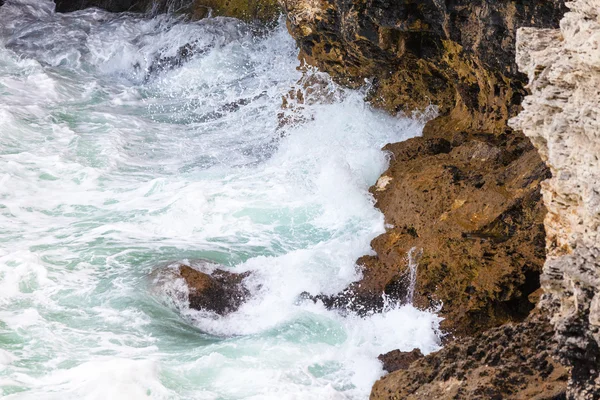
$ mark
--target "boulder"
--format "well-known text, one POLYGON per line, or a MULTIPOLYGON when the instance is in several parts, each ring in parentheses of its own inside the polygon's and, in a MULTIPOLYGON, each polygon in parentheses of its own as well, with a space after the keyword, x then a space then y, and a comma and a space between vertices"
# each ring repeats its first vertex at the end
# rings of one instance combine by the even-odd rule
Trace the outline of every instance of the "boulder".
POLYGON ((165 296, 175 302, 175 306, 211 312, 223 316, 236 311, 250 296, 250 292, 244 283, 245 279, 250 276, 252 272, 237 273, 224 270, 222 266, 206 260, 197 260, 190 265, 178 263, 169 264, 155 270, 151 275, 153 290, 160 296, 165 296))
POLYGON ((216 269, 209 273, 204 272, 186 265, 181 265, 178 269, 178 273, 184 280, 189 290, 188 298, 190 307, 194 309, 216 312, 216 314, 223 315, 236 311, 244 302, 249 295, 249 291, 243 284, 243 280, 249 276, 249 272, 239 274, 230 272, 220 269, 216 269))

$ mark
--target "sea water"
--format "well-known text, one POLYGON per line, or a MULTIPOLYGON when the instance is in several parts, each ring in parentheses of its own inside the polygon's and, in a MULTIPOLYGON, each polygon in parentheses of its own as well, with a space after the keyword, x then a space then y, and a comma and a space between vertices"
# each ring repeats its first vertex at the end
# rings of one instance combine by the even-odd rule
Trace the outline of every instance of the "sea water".
POLYGON ((310 70, 320 81, 324 100, 282 109, 282 100, 301 78, 296 46, 283 25, 266 34, 233 19, 215 18, 191 23, 173 15, 146 19, 130 14, 110 14, 96 9, 55 15, 52 2, 41 0, 10 0, 0 8, 0 396, 15 399, 366 399, 375 380, 384 373, 376 356, 391 349, 432 351, 438 348, 438 319, 433 313, 393 304, 383 313, 365 317, 325 309, 322 305, 298 299, 302 292, 334 294, 361 276, 354 263, 359 256, 371 253, 369 241, 384 231, 384 221, 368 192, 388 163, 381 146, 420 134, 420 121, 389 116, 366 105, 363 92, 339 88, 324 75, 310 70), (247 282, 253 297, 237 311, 224 317, 190 309, 174 292, 183 290, 179 281, 156 287, 152 272, 173 262, 193 263, 202 259, 220 263, 233 272, 253 271, 247 282), (281 113, 294 114, 282 124, 281 113))

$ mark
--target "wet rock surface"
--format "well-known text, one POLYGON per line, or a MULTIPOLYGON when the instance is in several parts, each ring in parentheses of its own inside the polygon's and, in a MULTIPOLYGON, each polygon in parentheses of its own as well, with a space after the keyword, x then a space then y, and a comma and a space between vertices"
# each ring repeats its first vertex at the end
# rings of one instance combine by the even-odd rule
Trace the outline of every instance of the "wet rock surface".
POLYGON ((390 352, 383 354, 379 355, 378 359, 382 362, 384 370, 390 373, 399 370, 404 370, 408 369, 411 363, 423 357, 424 357, 419 349, 414 349, 409 352, 403 352, 399 350, 394 350, 390 352))
POLYGON ((600 0, 578 0, 569 3, 570 12, 562 19, 560 30, 523 29, 518 33, 517 58, 519 66, 529 76, 531 95, 524 100, 524 110, 512 123, 517 129, 522 129, 535 145, 552 170, 552 178, 543 183, 544 201, 549 211, 545 223, 547 232, 548 256, 542 277, 542 285, 547 295, 541 303, 551 313, 562 361, 572 367, 569 396, 575 399, 600 399, 600 117, 598 113, 600 106, 600 51, 598 44, 600 33, 600 0))
POLYGON ((549 172, 532 145, 521 133, 509 132, 500 136, 458 134, 450 141, 440 138, 414 138, 407 141, 385 146, 391 155, 390 167, 370 190, 383 213, 388 227, 386 233, 374 239, 371 244, 377 255, 363 257, 356 263, 362 268, 363 278, 338 295, 318 297, 329 307, 347 307, 355 311, 380 310, 384 305, 383 292, 392 300, 407 301, 409 294, 417 307, 428 308, 441 302, 442 327, 457 335, 472 334, 506 322, 523 320, 535 305, 527 298, 540 287, 539 277, 545 258, 545 237, 543 221, 546 212, 541 200, 540 182, 549 177, 549 172), (412 260, 416 279, 414 293, 410 293, 410 264, 412 260))
POLYGON ((433 104, 439 108, 441 116, 426 126, 426 132, 449 135, 459 131, 502 133, 505 129, 507 120, 519 111, 521 101, 526 92, 524 88, 525 76, 519 73, 515 60, 515 38, 517 29, 522 26, 556 27, 565 10, 563 0, 526 1, 464 0, 448 2, 413 0, 358 0, 350 1, 280 0, 286 13, 290 32, 300 47, 300 60, 331 74, 339 82, 353 86, 363 85, 366 78, 374 83, 369 98, 372 104, 392 112, 422 110, 433 104))
POLYGON ((212 311, 220 315, 225 315, 238 309, 249 295, 249 291, 243 284, 243 279, 249 276, 249 273, 238 274, 218 269, 214 270, 210 274, 205 273, 186 265, 179 266, 179 274, 185 281, 189 289, 189 303, 191 308, 201 310, 212 311))
POLYGON ((151 274, 154 290, 160 295, 165 295, 176 301, 176 308, 183 304, 197 310, 211 312, 223 316, 236 311, 250 296, 250 292, 244 283, 245 279, 250 276, 250 272, 237 273, 224 270, 222 266, 209 261, 199 260, 189 265, 176 263, 159 268, 151 274))
POLYGON ((370 400, 382 400, 403 399, 407 400, 454 399, 487 400, 493 399, 536 400, 553 400, 566 399, 566 391, 568 371, 552 357, 556 350, 556 345, 552 340, 553 330, 545 317, 536 312, 524 322, 497 327, 471 337, 460 339, 449 344, 443 349, 411 363, 407 369, 399 370, 384 377, 375 383, 370 396, 370 400))

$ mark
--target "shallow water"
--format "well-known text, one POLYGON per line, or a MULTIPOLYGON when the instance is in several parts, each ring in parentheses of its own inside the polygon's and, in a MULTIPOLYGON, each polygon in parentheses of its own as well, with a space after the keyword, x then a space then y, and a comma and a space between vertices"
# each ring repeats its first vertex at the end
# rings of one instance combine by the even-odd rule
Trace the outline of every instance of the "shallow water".
POLYGON ((0 395, 15 399, 365 399, 382 370, 376 355, 394 349, 431 351, 437 348, 437 316, 411 308, 391 305, 386 313, 364 318, 327 311, 321 305, 297 301, 301 291, 335 293, 357 278, 354 261, 370 251, 369 241, 384 230, 383 219, 367 191, 388 164, 381 146, 420 134, 420 122, 390 117, 367 107, 360 91, 342 90, 329 81, 332 102, 302 107, 297 123, 278 128, 281 99, 299 79, 295 45, 283 27, 259 38, 236 20, 218 18, 189 24, 167 15, 150 20, 89 10, 68 15, 54 15, 52 3, 40 0, 12 1, 0 8, 0 395), (181 282, 155 287, 150 272, 171 262, 210 259, 236 271, 255 271, 249 282, 254 297, 238 311, 224 318, 188 309, 173 293, 181 282), (170 62, 190 43, 184 62, 170 62))

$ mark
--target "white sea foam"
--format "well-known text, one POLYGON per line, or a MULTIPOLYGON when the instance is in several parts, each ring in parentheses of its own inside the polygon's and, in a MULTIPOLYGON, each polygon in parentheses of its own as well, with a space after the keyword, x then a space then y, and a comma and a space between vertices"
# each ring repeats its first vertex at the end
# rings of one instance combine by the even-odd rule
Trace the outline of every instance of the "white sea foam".
POLYGON ((437 316, 404 305, 370 317, 344 316, 309 302, 297 302, 300 292, 335 293, 359 276, 353 262, 370 251, 369 241, 383 230, 383 216, 374 208, 368 189, 387 166, 381 146, 419 134, 419 121, 392 118, 365 105, 362 92, 345 90, 333 103, 308 105, 298 110, 304 122, 278 127, 281 98, 299 79, 294 43, 283 26, 265 37, 253 37, 248 28, 233 19, 219 18, 192 23, 165 16, 150 20, 89 10, 66 15, 55 15, 50 0, 12 0, 0 8, 0 349, 0 394, 8 398, 105 399, 170 398, 195 399, 365 399, 373 382, 383 373, 376 355, 394 349, 431 351, 437 348, 437 316), (151 271, 170 262, 208 259, 238 271, 254 271, 248 282, 254 296, 237 311, 223 318, 187 308, 179 281, 152 288, 151 271), (178 65, 166 66, 188 43, 196 54, 178 65))

